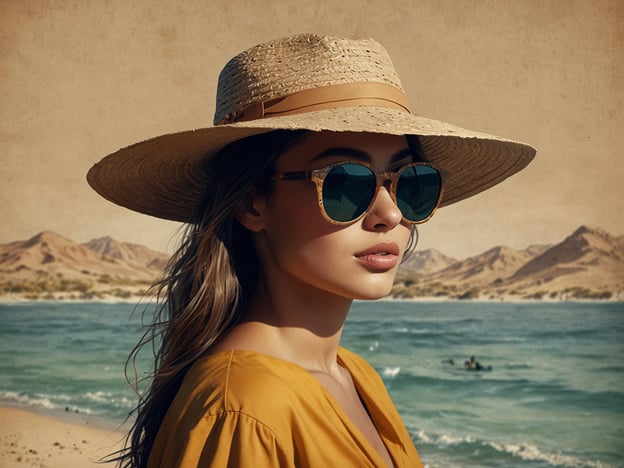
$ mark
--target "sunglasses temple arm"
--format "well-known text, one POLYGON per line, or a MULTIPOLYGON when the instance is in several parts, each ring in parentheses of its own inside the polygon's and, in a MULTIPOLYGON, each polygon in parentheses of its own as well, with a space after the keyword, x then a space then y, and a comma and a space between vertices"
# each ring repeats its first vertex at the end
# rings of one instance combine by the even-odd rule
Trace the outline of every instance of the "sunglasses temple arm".
POLYGON ((311 179, 312 175, 311 171, 293 171, 291 172, 282 172, 275 174, 275 179, 288 180, 306 180, 311 179))

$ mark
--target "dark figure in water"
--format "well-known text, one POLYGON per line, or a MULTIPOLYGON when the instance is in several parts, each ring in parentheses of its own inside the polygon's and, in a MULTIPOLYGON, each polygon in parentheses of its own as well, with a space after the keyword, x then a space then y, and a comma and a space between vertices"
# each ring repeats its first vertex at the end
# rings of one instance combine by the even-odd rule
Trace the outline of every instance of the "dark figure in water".
POLYGON ((475 356, 473 354, 468 362, 466 360, 464 364, 466 369, 471 370, 481 370, 482 366, 479 362, 475 360, 475 356))

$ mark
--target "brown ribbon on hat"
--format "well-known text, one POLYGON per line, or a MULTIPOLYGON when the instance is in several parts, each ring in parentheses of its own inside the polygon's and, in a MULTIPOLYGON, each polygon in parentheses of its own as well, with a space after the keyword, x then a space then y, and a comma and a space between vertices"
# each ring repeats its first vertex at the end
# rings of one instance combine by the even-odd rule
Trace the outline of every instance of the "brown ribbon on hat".
POLYGON ((241 111, 228 113, 216 125, 228 124, 278 116, 302 113, 339 107, 362 106, 373 106, 384 107, 410 113, 409 104, 403 91, 389 84, 378 82, 360 82, 356 83, 346 83, 307 89, 283 96, 265 101, 257 101, 246 107, 241 111))

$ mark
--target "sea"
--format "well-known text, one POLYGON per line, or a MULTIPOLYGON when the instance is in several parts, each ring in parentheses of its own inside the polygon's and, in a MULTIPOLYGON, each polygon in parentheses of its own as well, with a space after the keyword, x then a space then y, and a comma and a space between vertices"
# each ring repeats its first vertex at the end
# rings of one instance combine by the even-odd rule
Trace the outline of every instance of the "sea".
MULTIPOLYGON (((523 303, 456 301, 442 302, 376 301, 354 303, 343 335, 343 345, 365 357, 380 373, 427 467, 624 467, 624 303, 602 302, 531 302, 523 303), (468 372, 463 363, 472 356, 486 369, 468 372)), ((0 305, 0 403, 68 417, 82 414, 112 425, 122 424, 135 404, 136 396, 123 373, 127 356, 141 335, 141 308, 127 303, 89 303, 33 302, 0 305)), ((150 355, 140 355, 137 365, 139 376, 150 369, 150 355)))

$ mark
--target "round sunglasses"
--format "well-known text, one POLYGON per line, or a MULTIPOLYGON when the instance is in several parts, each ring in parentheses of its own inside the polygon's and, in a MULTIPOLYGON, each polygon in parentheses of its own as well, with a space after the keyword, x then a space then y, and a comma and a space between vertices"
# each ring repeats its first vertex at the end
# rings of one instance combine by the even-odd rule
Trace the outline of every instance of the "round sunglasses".
POLYGON ((410 224, 419 224, 428 220, 439 206, 443 192, 443 183, 441 174, 436 168, 426 163, 415 162, 402 166, 396 171, 375 171, 372 166, 364 162, 344 161, 313 170, 303 171, 279 172, 274 175, 274 179, 287 180, 310 180, 315 183, 319 208, 324 218, 332 224, 345 224, 355 222, 368 212, 378 190, 382 185, 387 188, 392 198, 401 212, 404 221, 410 224))

